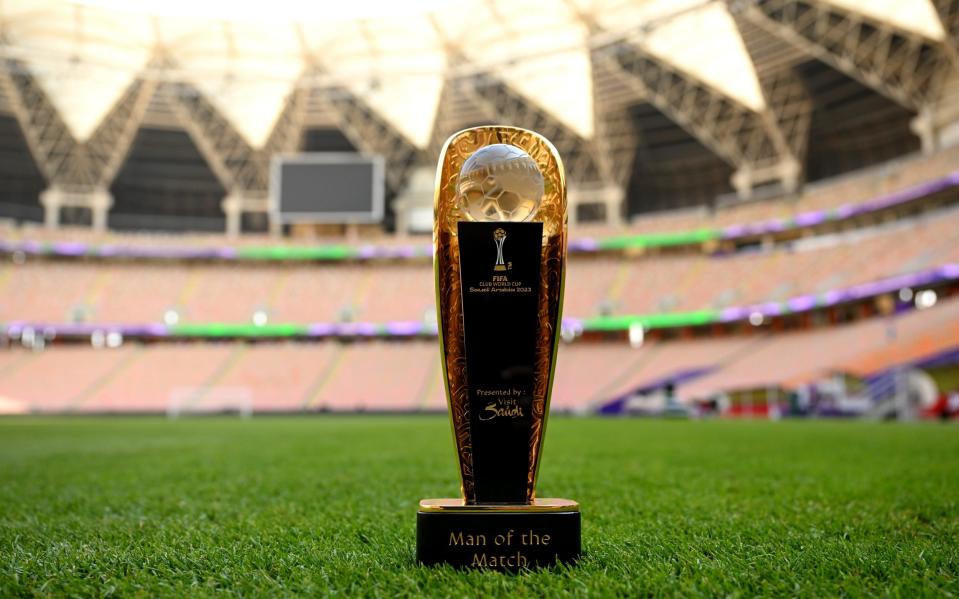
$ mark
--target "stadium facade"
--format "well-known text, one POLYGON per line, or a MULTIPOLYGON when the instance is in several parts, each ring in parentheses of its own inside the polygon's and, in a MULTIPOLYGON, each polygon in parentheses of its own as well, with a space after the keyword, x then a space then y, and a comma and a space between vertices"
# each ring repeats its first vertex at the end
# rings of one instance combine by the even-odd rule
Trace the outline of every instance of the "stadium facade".
POLYGON ((955 142, 959 115, 955 2, 944 0, 895 1, 785 0, 595 2, 538 0, 521 5, 479 1, 398 15, 350 19, 292 14, 293 23, 239 12, 234 20, 178 14, 176 3, 145 3, 139 8, 108 2, 67 2, 6 1, 1 10, 3 60, 0 81, 5 172, 3 209, 8 217, 119 228, 265 230, 269 159, 278 152, 344 150, 385 155, 390 227, 408 228, 410 212, 424 203, 422 181, 429 181, 441 143, 451 132, 475 124, 505 122, 543 132, 563 154, 569 173, 574 218, 612 222, 649 212, 795 193, 802 185, 921 150, 928 153, 955 142))

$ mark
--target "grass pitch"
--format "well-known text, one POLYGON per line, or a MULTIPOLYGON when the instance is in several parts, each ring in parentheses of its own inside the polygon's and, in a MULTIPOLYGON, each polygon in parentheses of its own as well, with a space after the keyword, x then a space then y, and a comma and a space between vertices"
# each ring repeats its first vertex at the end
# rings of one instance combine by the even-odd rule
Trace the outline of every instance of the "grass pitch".
POLYGON ((959 595, 959 432, 954 425, 886 425, 837 422, 699 422, 551 419, 538 494, 578 499, 583 509, 585 558, 576 566, 511 575, 423 568, 414 564, 414 515, 418 499, 458 494, 449 427, 444 417, 354 417, 161 420, 144 418, 0 419, 0 596, 274 594, 414 596, 712 595, 948 595, 959 595))

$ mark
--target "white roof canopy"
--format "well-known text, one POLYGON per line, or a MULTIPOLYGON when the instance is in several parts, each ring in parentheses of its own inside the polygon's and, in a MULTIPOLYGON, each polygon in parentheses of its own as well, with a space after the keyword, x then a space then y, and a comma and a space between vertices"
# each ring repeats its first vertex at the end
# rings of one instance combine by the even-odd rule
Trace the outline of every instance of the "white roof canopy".
POLYGON ((638 44, 661 59, 720 91, 755 111, 760 111, 766 106, 752 62, 746 50, 735 23, 724 5, 711 3, 694 10, 689 10, 669 19, 638 40, 638 44))
POLYGON ((829 3, 849 11, 858 13, 875 20, 888 23, 904 30, 914 32, 936 41, 944 40, 945 32, 935 9, 930 0, 824 0, 829 3))
MULTIPOLYGON (((310 81, 344 86, 360 97, 412 143, 422 148, 428 143, 443 83, 450 72, 449 48, 457 48, 473 68, 493 71, 518 93, 586 139, 593 135, 593 97, 590 59, 590 32, 627 38, 654 57, 673 66, 755 111, 766 106, 756 73, 725 3, 699 0, 468 0, 453 4, 436 0, 359 0, 313 3, 285 0, 255 3, 187 0, 4 0, 0 5, 0 24, 5 37, 4 55, 21 58, 40 81, 76 138, 86 140, 126 87, 142 70, 157 48, 166 50, 174 66, 157 75, 195 84, 214 103, 253 147, 259 147, 267 139, 288 95, 314 64, 319 75, 310 81)), ((934 39, 942 39, 945 33, 929 0, 824 0, 934 39)))

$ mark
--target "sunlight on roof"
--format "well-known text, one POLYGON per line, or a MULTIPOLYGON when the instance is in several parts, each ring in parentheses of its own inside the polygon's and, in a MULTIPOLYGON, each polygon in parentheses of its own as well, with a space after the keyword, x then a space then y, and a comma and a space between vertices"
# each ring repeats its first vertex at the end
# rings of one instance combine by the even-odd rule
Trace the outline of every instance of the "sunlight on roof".
POLYGON ((717 4, 711 4, 699 10, 680 15, 654 30, 639 43, 654 54, 738 101, 752 110, 763 110, 765 103, 753 65, 736 27, 725 6, 717 4))
POLYGON ((933 40, 940 41, 945 38, 945 32, 935 9, 930 0, 825 0, 829 3, 883 22, 887 22, 904 30, 914 32, 933 40))
POLYGON ((135 0, 73 0, 74 4, 103 7, 111 10, 161 16, 182 17, 236 21, 271 22, 320 21, 364 19, 424 13, 440 8, 448 3, 437 0, 350 0, 346 2, 304 2, 300 0, 241 1, 231 0, 135 0))
MULTIPOLYGON (((489 72, 514 92, 586 140, 594 135, 593 77, 590 53, 599 38, 635 43, 647 54, 756 112, 766 108, 754 65, 725 3, 707 0, 462 0, 454 4, 437 0, 354 0, 342 2, 183 0, 0 0, 6 56, 23 60, 49 94, 76 138, 86 140, 137 74, 188 83, 200 90, 253 146, 259 147, 268 137, 289 93, 304 81, 316 86, 349 89, 419 148, 429 143, 444 82, 489 72), (142 70, 152 56, 162 56, 164 67, 142 70)), ((934 39, 943 39, 944 32, 930 0, 822 0, 934 39)))

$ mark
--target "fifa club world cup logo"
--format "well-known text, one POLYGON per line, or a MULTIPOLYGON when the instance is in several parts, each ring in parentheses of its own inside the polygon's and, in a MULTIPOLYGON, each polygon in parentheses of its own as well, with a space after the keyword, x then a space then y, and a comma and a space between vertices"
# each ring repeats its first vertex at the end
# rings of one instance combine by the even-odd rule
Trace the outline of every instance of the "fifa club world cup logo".
POLYGON ((505 231, 501 228, 497 228, 493 235, 497 250, 497 255, 494 270, 497 271, 502 271, 506 270, 503 253, 503 247, 506 237, 505 231))

